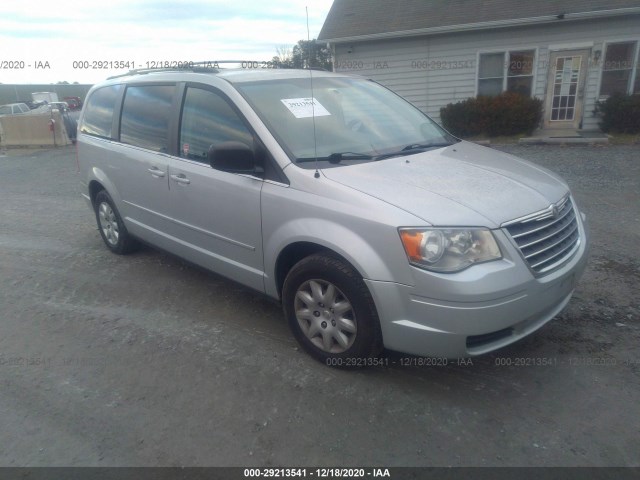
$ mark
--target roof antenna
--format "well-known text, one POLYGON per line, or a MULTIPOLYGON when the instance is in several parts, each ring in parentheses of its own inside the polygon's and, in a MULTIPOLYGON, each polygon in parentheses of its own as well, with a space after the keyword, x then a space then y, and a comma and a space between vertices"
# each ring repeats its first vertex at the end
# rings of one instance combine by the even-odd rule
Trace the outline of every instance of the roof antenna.
POLYGON ((306 13, 307 30, 308 38, 308 67, 310 75, 311 99, 312 114, 313 128, 314 150, 315 164, 315 171, 314 176, 316 179, 320 177, 318 166, 317 145, 316 129, 315 110, 315 102, 313 84, 313 77, 311 65, 311 48, 309 28, 309 23, 308 6, 305 7, 306 13))

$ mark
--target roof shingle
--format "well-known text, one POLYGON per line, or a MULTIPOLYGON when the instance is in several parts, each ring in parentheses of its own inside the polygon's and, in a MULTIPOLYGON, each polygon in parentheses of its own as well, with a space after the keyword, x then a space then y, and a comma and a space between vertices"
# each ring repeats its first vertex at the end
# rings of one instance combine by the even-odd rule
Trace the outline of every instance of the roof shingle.
POLYGON ((464 25, 503 20, 510 20, 629 8, 640 7, 640 0, 555 0, 533 1, 511 0, 335 0, 318 37, 319 40, 330 40, 396 32, 402 32, 448 26, 464 25))

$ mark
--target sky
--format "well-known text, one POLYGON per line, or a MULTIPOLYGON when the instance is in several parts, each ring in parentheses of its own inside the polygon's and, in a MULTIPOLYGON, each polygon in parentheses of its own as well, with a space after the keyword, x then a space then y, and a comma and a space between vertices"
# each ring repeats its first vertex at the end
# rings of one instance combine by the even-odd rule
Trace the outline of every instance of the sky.
POLYGON ((0 83, 56 83, 61 81, 85 83, 95 83, 130 69, 157 66, 159 62, 230 60, 269 61, 283 48, 292 48, 299 40, 307 38, 306 6, 308 8, 310 38, 317 38, 333 0, 102 0, 60 0, 46 2, 33 0, 2 0, 0 7, 0 83))

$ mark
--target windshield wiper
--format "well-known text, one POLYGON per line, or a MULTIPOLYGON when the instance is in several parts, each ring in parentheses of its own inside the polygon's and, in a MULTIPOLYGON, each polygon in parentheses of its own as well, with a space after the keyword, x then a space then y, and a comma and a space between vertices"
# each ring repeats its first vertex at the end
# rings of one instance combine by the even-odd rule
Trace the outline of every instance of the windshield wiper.
POLYGON ((434 143, 416 144, 412 144, 408 145, 401 150, 403 151, 407 151, 419 149, 435 148, 439 148, 446 147, 452 145, 452 143, 448 142, 441 142, 439 143, 434 143))
POLYGON ((418 153, 415 151, 423 151, 429 149, 440 148, 447 147, 453 144, 449 142, 442 142, 440 143, 410 144, 401 149, 397 151, 376 156, 373 160, 380 160, 396 156, 411 155, 409 154, 418 153))
MULTIPOLYGON (((323 157, 318 157, 317 160, 320 161, 328 161, 331 163, 338 163, 343 160, 369 160, 373 158, 372 155, 354 152, 337 152, 323 157)), ((316 162, 316 157, 312 157, 308 158, 298 158, 295 163, 301 163, 316 162)))

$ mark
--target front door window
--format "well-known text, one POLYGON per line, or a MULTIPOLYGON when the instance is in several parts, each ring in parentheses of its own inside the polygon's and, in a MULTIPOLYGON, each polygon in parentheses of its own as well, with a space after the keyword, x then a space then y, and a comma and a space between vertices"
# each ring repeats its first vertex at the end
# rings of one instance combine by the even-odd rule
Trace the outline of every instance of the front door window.
POLYGON ((582 120, 584 88, 590 50, 572 50, 570 51, 559 51, 550 53, 549 62, 549 70, 546 95, 544 124, 546 128, 557 129, 578 129, 582 120))
POLYGON ((575 116, 575 107, 582 60, 582 56, 570 56, 566 57, 556 57, 554 89, 552 104, 551 121, 559 121, 574 120, 575 116))

